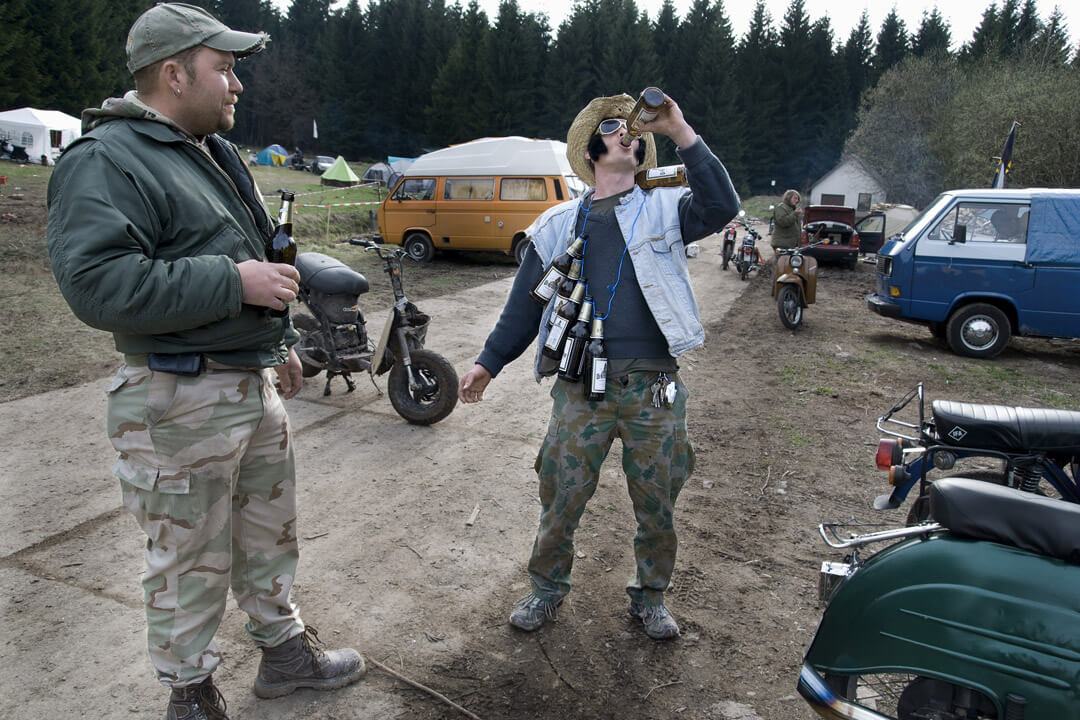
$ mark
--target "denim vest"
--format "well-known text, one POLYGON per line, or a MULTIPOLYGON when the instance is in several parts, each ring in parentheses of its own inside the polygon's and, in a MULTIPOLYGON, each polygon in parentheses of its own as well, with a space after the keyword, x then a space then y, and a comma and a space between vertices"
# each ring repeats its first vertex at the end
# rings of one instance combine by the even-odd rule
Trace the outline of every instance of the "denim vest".
MULTIPOLYGON (((705 336, 692 290, 679 217, 679 200, 688 191, 684 188, 659 188, 646 192, 636 186, 615 209, 615 215, 645 300, 668 344, 669 353, 676 357, 704 343, 705 336)), ((583 199, 579 198, 554 206, 540 216, 526 232, 545 268, 556 255, 565 251, 573 237, 576 222, 583 199)), ((541 379, 540 365, 541 353, 548 331, 548 318, 554 307, 554 297, 544 310, 540 324, 533 370, 537 381, 541 379)))

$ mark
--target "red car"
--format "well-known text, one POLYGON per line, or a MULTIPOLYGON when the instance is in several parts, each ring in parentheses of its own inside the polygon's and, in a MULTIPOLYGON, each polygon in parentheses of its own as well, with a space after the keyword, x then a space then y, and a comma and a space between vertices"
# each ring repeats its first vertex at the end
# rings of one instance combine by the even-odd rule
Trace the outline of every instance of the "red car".
POLYGON ((853 269, 858 261, 860 239, 855 227, 855 208, 830 205, 811 205, 806 208, 803 218, 802 245, 806 245, 820 242, 821 244, 805 252, 821 262, 834 262, 843 264, 853 269))

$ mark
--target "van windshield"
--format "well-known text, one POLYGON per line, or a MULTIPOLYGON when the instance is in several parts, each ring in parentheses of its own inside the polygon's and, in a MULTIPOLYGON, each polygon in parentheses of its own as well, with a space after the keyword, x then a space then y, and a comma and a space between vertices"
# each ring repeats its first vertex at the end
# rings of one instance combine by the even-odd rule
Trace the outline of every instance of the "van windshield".
POLYGON ((434 198, 435 178, 405 178, 394 192, 392 200, 431 200, 434 198))

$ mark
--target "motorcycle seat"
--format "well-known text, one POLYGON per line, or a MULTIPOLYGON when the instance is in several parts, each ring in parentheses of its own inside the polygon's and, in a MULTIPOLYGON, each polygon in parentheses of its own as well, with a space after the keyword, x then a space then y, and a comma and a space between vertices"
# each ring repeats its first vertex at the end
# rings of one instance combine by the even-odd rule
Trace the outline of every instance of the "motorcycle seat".
POLYGON ((1072 455, 1080 454, 1080 412, 1060 410, 1001 406, 937 400, 932 403, 935 424, 939 438, 944 444, 967 447, 1026 453, 1037 452, 1072 455))
POLYGON ((957 535, 1009 545, 1032 552, 1057 558, 1072 564, 1080 564, 1080 505, 978 480, 966 478, 944 478, 933 483, 929 489, 930 512, 932 518, 957 535))
POLYGON ((337 295, 341 294, 358 295, 368 292, 370 285, 364 276, 348 267, 339 260, 318 252, 307 252, 297 255, 296 266, 300 274, 301 280, 309 289, 328 295, 337 295))

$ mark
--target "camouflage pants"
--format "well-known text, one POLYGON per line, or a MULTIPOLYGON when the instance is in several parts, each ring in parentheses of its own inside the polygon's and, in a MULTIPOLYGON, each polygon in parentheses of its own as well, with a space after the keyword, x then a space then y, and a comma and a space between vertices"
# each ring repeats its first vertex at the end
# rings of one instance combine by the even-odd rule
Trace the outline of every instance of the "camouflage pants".
POLYGON ((650 605, 662 603, 676 561, 677 541, 673 523, 674 504, 683 485, 693 471, 694 453, 686 431, 686 401, 688 393, 680 380, 677 397, 671 408, 653 408, 651 387, 658 374, 654 372, 634 372, 622 379, 609 377, 604 400, 592 403, 584 398, 584 384, 556 380, 551 392, 554 401, 548 431, 535 463, 540 485, 541 519, 528 567, 534 594, 550 601, 568 594, 574 552, 573 537, 587 503, 595 491, 600 469, 616 435, 623 443, 622 463, 637 523, 634 545, 636 572, 626 591, 634 601, 650 605))
POLYGON ((143 579, 149 655, 163 685, 184 686, 201 681, 214 670, 222 658, 212 639, 223 617, 230 584, 238 606, 248 614, 247 632, 258 646, 275 646, 305 629, 289 597, 298 558, 294 463, 288 417, 274 387, 272 371, 213 371, 189 378, 128 365, 122 366, 108 388, 107 432, 120 457, 113 470, 121 482, 124 503, 148 537, 143 579))

